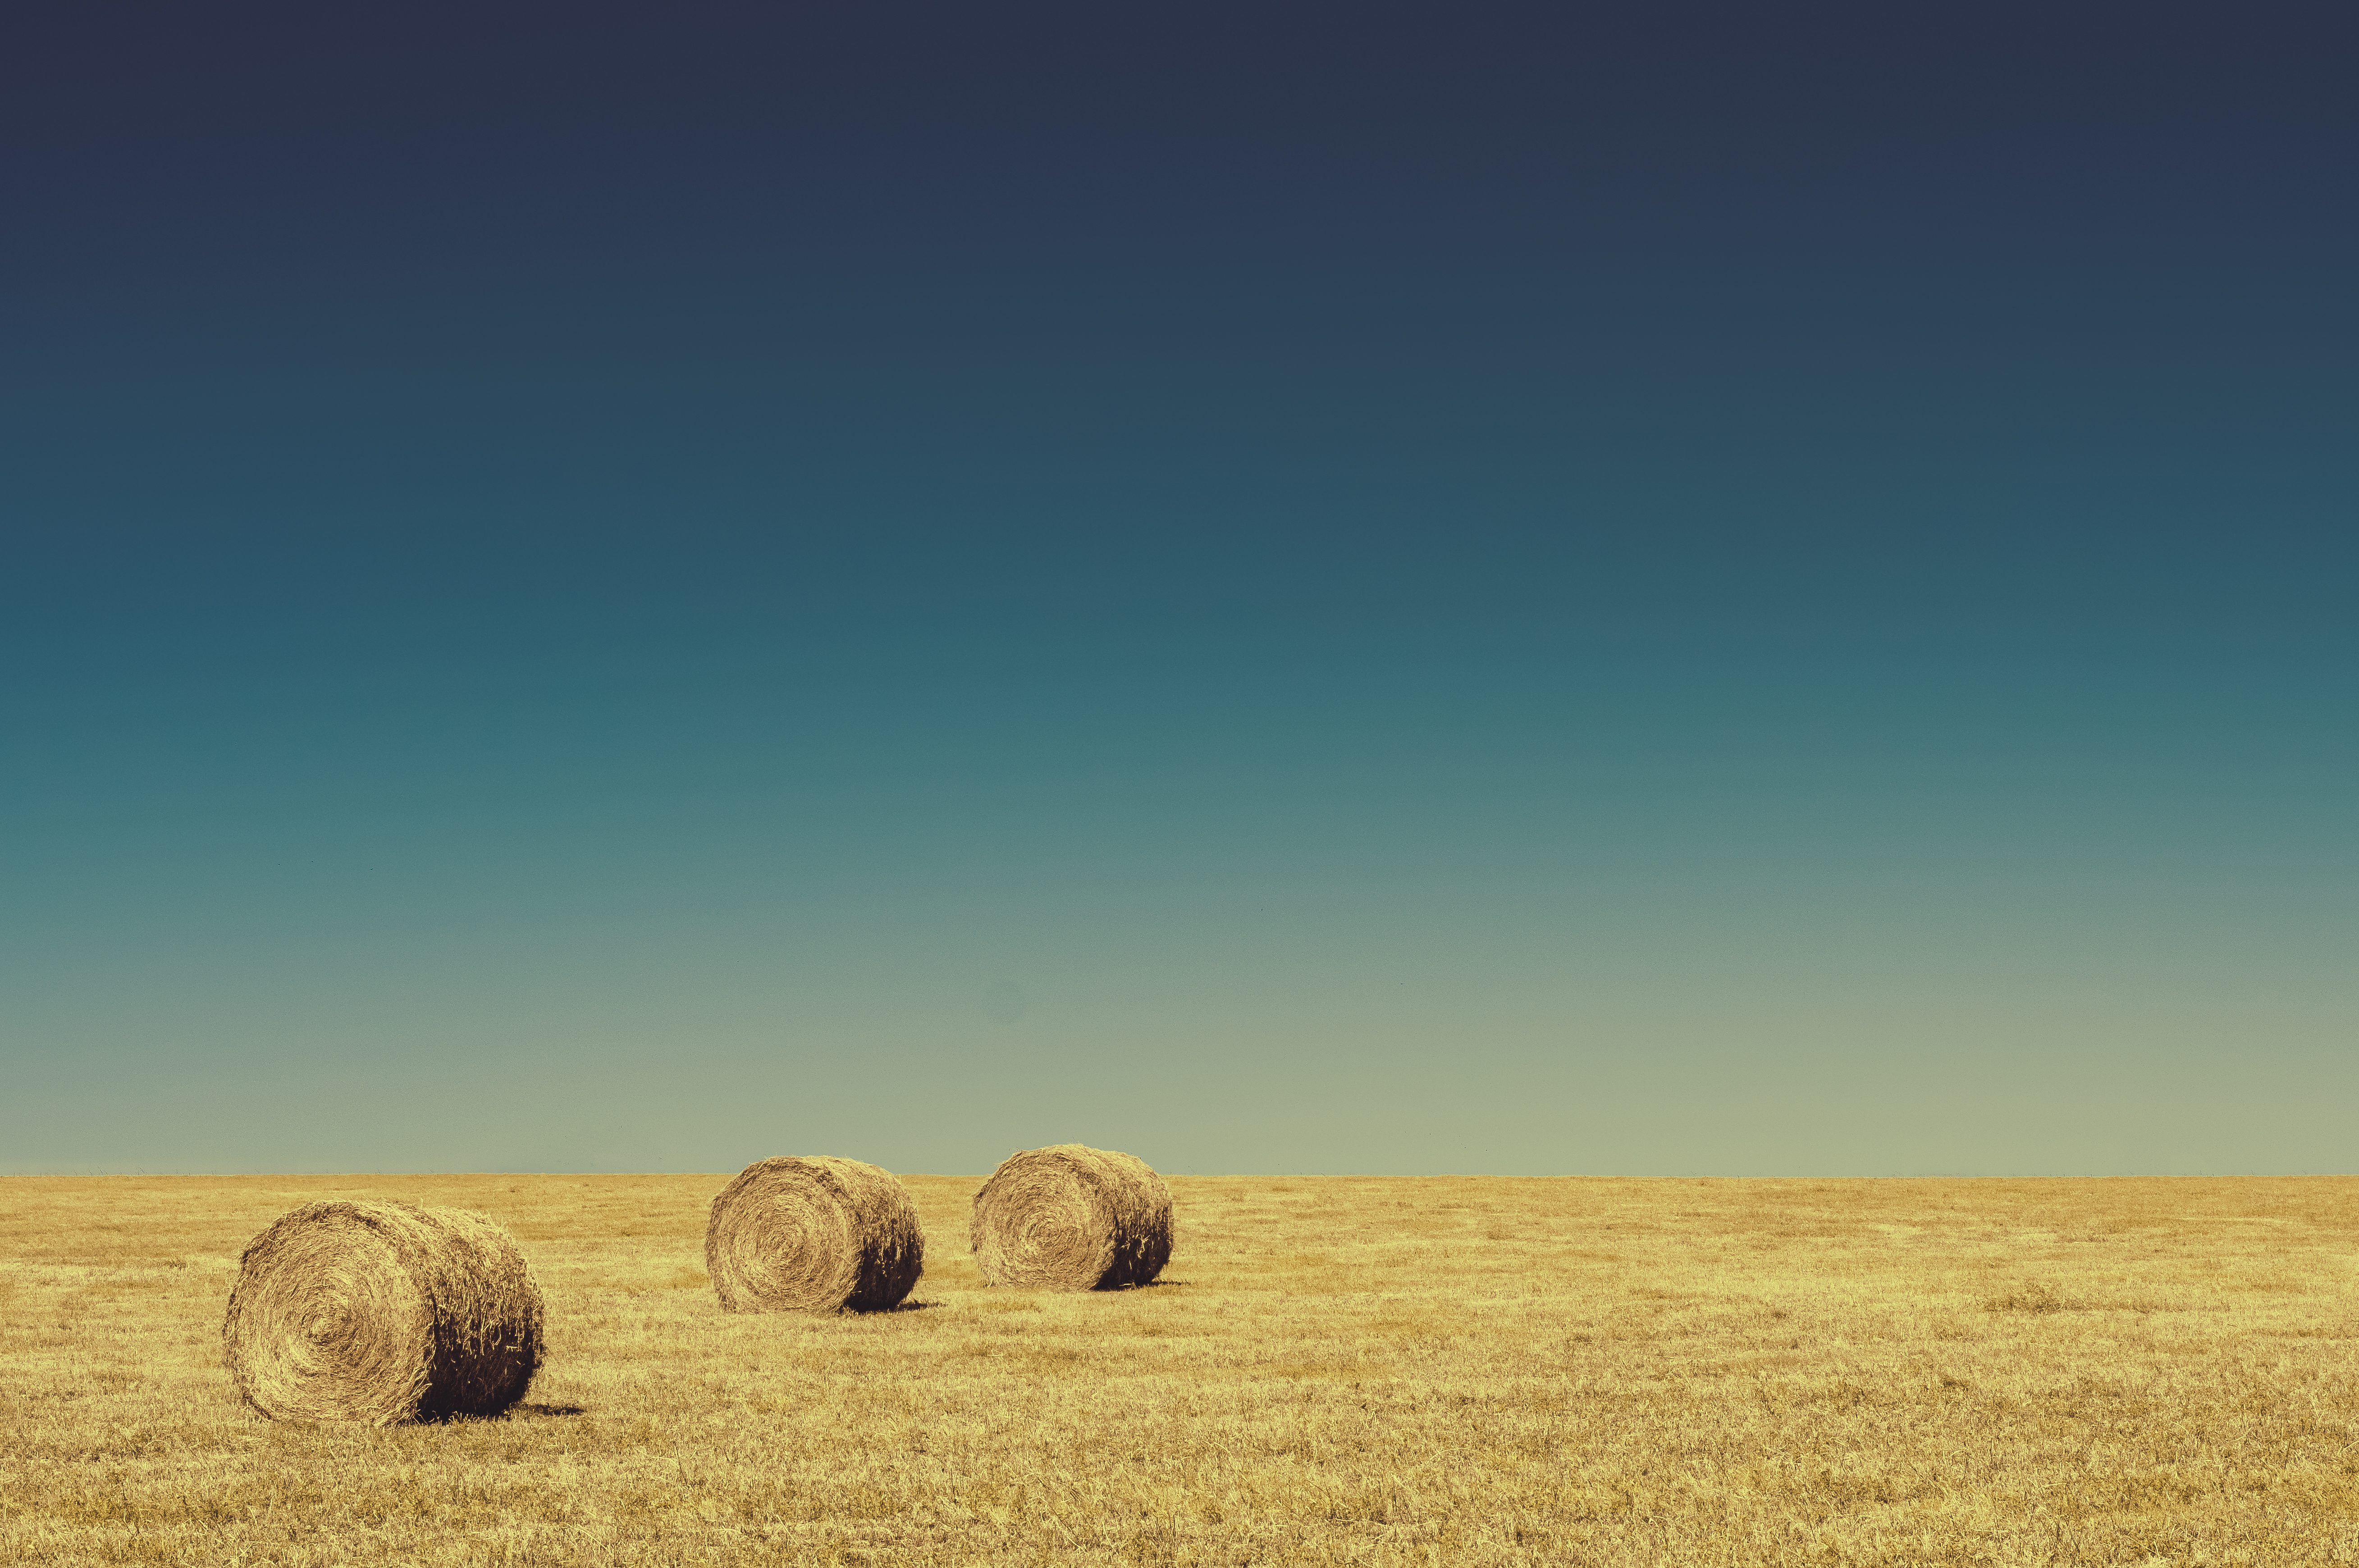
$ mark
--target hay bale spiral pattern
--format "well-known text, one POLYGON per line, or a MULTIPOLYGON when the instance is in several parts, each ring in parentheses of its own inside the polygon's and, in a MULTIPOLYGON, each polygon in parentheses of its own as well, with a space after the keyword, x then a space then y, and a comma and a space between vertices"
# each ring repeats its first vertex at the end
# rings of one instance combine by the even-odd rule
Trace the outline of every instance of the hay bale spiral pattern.
POLYGON ((1134 1155, 1068 1143, 1017 1152, 1003 1162, 973 1201, 970 1244, 986 1283, 1067 1290, 1108 1290, 1146 1283, 1157 1277, 1169 1260, 1172 1240, 1172 1205, 1169 1189, 1156 1172, 1134 1155))
POLYGON ((725 1311, 877 1311, 896 1305, 908 1294, 922 1273, 923 1242, 915 1205, 900 1180, 875 1165, 844 1157, 778 1157, 750 1165, 714 1198, 711 1208, 706 1242, 706 1268, 725 1311))
POLYGON ((501 1226, 473 1211, 389 1203, 322 1202, 290 1210, 254 1239, 242 1254, 223 1326, 225 1360, 240 1395, 266 1418, 378 1424, 498 1414, 523 1398, 542 1359, 542 1296, 514 1238, 501 1226))

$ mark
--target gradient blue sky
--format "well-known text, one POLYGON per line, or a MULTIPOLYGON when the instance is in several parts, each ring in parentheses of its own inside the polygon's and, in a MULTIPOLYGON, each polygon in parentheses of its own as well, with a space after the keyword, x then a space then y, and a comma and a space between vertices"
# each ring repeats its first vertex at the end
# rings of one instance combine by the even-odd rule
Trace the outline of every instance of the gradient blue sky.
POLYGON ((1071 1139, 1132 1150, 1167 1171, 1819 1173, 2352 1171, 2359 1082, 2359 206, 2358 27, 2346 5, 1255 6, 346 6, 103 3, 0 26, 0 1170, 729 1170, 774 1152, 844 1152, 907 1171, 982 1171, 1015 1148, 1071 1139))

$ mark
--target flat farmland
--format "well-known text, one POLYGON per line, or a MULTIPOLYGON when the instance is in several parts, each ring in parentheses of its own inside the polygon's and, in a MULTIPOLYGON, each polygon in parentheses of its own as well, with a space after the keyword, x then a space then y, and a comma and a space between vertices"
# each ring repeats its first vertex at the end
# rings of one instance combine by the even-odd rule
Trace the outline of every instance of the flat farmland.
POLYGON ((2359 1562, 2359 1178, 1818 1181, 1281 1177, 1173 1178, 1179 1241, 1162 1282, 1121 1293, 1063 1295, 984 1288, 965 1251, 966 1207, 981 1176, 908 1176, 929 1238, 926 1275, 902 1309, 859 1318, 723 1314, 701 1270, 705 1207, 725 1175, 0 1178, 0 1561, 37 1563, 1054 1564, 2315 1564, 2359 1562), (322 1197, 388 1197, 481 1209, 516 1232, 547 1292, 549 1359, 526 1404, 505 1419, 378 1430, 270 1423, 244 1411, 222 1367, 220 1327, 239 1249, 284 1209, 322 1197))

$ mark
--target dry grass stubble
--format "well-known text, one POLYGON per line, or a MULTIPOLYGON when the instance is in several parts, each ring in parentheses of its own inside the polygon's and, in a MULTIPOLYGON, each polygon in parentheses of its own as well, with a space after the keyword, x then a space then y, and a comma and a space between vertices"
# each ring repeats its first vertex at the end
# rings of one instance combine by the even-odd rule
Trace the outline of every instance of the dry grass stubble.
MULTIPOLYGON (((2310 1564, 2359 1560, 2359 1180, 1739 1182, 1174 1178, 1181 1230, 1166 1281, 1117 1294, 984 1290, 970 1260, 943 1247, 903 1311, 858 1317, 723 1314, 698 1263, 711 1177, 0 1179, 0 1560, 33 1563, 1089 1563, 2310 1564), (549 1297, 549 1364, 526 1403, 501 1420, 380 1429, 258 1422, 244 1413, 219 1361, 218 1323, 242 1242, 288 1206, 316 1198, 401 1197, 484 1210, 516 1231, 549 1297)), ((955 1237, 978 1179, 909 1177, 927 1227, 955 1237)))

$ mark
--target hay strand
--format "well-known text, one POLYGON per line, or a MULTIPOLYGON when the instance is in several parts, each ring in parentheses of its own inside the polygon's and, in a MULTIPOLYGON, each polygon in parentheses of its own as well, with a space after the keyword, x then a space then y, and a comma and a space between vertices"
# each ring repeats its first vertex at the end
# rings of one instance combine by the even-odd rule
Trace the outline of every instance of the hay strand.
POLYGON ((497 1223, 470 1211, 393 1203, 323 1202, 292 1209, 253 1240, 244 1251, 223 1325, 224 1357, 239 1393, 253 1409, 272 1419, 389 1423, 499 1414, 523 1398, 541 1361, 543 1315, 542 1296, 514 1238, 497 1223))
POLYGON ((922 1273, 923 1242, 914 1202, 898 1178, 879 1167, 845 1157, 776 1157, 749 1166, 715 1197, 711 1207, 706 1243, 707 1270, 725 1311, 878 1311, 900 1303, 922 1273))
POLYGON ((1071 1290, 1108 1290, 1146 1283, 1157 1276, 1169 1260, 1172 1239, 1172 1204, 1166 1184, 1149 1166, 1133 1155, 1073 1143, 1016 1152, 1001 1164, 973 1201, 970 1245, 987 1284, 1071 1290))

